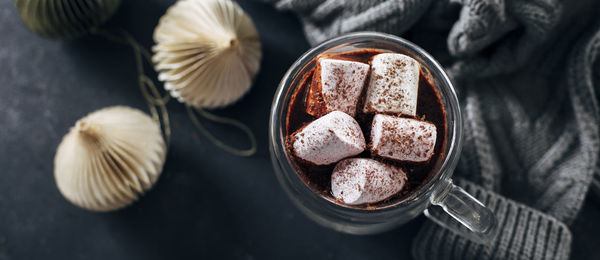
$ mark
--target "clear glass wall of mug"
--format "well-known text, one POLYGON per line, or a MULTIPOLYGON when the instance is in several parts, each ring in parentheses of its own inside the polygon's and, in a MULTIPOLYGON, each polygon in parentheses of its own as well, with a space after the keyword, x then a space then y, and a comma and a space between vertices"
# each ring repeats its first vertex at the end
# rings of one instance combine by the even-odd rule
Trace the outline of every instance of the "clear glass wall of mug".
POLYGON ((497 232, 496 219, 492 212, 473 197, 452 183, 451 177, 459 158, 462 144, 462 120, 458 100, 453 86, 440 64, 421 48, 401 38, 391 35, 373 32, 363 32, 344 35, 325 42, 309 50, 295 62, 284 76, 275 94, 270 116, 269 137, 272 161, 278 180, 295 205, 310 218, 327 227, 343 232, 354 234, 371 234, 385 231, 407 222, 423 213, 438 223, 477 241, 491 241, 497 232), (391 205, 370 210, 353 208, 335 203, 312 191, 302 180, 296 171, 294 164, 285 147, 285 139, 288 134, 285 126, 289 103, 295 90, 299 85, 303 74, 314 68, 316 55, 351 51, 365 48, 378 49, 405 54, 417 60, 433 79, 446 111, 447 130, 445 138, 444 155, 433 168, 433 175, 428 182, 401 200, 391 205))

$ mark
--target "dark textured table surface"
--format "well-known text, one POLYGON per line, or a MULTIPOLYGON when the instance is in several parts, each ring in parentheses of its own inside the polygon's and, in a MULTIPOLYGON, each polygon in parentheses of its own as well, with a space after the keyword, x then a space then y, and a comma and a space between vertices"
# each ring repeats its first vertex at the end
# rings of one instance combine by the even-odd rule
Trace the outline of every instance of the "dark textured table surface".
MULTIPOLYGON (((380 235, 352 236, 322 228, 308 219, 294 207, 279 186, 272 170, 267 145, 268 114, 275 89, 282 75, 296 58, 310 47, 303 38, 301 27, 293 15, 276 11, 269 6, 248 1, 240 1, 241 6, 253 17, 260 33, 263 46, 262 68, 250 93, 233 106, 214 112, 218 114, 239 118, 250 126, 257 135, 259 149, 255 157, 239 158, 219 150, 204 137, 196 132, 181 103, 171 102, 168 107, 172 118, 173 138, 164 170, 156 186, 131 207, 111 213, 94 213, 79 209, 66 201, 56 188, 53 175, 53 161, 55 150, 62 137, 77 119, 96 109, 119 104, 147 110, 137 86, 134 61, 130 48, 95 37, 64 41, 42 39, 27 30, 20 20, 11 0, 0 4, 0 82, 2 90, 0 97, 0 259, 180 259, 184 258, 301 259, 409 259, 411 239, 424 219, 419 218, 402 227, 380 235)), ((159 18, 173 1, 135 1, 127 0, 109 23, 107 28, 124 28, 147 47, 151 46, 153 29, 159 18)), ((600 202, 589 197, 582 213, 572 227, 575 239, 572 251, 573 259, 599 258, 600 202)), ((208 127, 234 143, 244 144, 245 138, 234 130, 207 123, 208 127)))

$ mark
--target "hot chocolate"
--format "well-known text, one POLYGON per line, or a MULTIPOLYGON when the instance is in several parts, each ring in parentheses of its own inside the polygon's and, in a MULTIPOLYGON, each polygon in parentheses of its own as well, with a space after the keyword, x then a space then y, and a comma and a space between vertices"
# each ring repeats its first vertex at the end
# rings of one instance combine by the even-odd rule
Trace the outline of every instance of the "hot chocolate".
POLYGON ((434 176, 433 168, 443 157, 447 127, 446 114, 440 95, 428 73, 413 59, 408 56, 377 49, 363 49, 354 51, 316 56, 314 68, 303 74, 289 104, 286 119, 286 148, 294 161, 296 170, 301 179, 315 192, 338 203, 361 208, 372 209, 397 203, 430 180, 434 176))

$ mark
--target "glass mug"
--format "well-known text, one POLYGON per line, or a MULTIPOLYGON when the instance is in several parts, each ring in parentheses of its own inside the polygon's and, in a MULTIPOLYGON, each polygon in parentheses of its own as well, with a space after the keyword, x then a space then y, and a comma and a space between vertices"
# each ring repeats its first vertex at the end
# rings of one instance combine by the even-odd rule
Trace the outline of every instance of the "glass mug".
POLYGON ((382 232, 407 222, 423 213, 437 223, 478 242, 489 241, 495 236, 497 229, 496 219, 493 213, 480 202, 462 189, 452 184, 451 176, 459 159, 462 143, 462 120, 459 104, 453 85, 441 66, 432 56, 416 45, 399 37, 382 33, 370 32, 361 32, 344 35, 322 43, 303 54, 291 67, 284 76, 275 94, 270 116, 269 135, 271 159, 279 182, 296 206, 313 220, 325 226, 342 232, 354 234, 370 234, 382 232), (428 182, 392 205, 370 209, 360 209, 338 204, 314 192, 308 185, 304 183, 296 171, 292 158, 286 151, 285 139, 288 134, 286 128, 286 119, 292 95, 301 81, 301 76, 315 66, 314 58, 320 54, 345 52, 362 48, 375 48, 405 54, 419 61, 426 73, 431 75, 439 92, 446 111, 447 128, 444 149, 445 157, 439 159, 428 182))

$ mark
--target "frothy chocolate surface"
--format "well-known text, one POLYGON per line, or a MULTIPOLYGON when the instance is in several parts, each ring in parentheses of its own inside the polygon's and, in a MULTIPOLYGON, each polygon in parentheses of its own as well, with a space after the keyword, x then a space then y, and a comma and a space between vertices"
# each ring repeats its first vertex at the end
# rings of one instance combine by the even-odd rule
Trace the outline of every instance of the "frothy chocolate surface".
MULTIPOLYGON (((442 103, 439 92, 433 84, 433 80, 429 80, 421 69, 419 85, 416 116, 413 118, 433 123, 436 127, 437 137, 433 155, 429 161, 422 163, 398 162, 382 158, 372 155, 369 149, 352 158, 371 158, 404 169, 408 178, 406 184, 400 192, 383 201, 371 204, 364 204, 352 207, 372 209, 397 203, 428 182, 435 174, 432 170, 436 163, 444 157, 443 149, 446 144, 445 138, 447 129, 446 112, 442 103)), ((314 191, 325 197, 333 199, 331 192, 331 175, 336 164, 321 166, 313 165, 294 156, 290 149, 289 142, 289 136, 302 127, 318 118, 307 113, 307 100, 311 94, 309 90, 312 82, 320 78, 314 77, 316 67, 299 76, 301 80, 294 92, 288 107, 288 113, 286 117, 287 143, 287 152, 294 160, 296 171, 302 180, 314 191)), ((373 56, 387 51, 376 49, 363 49, 355 51, 333 54, 321 55, 315 58, 315 61, 321 58, 336 59, 361 62, 369 64, 373 56)), ((375 114, 363 112, 366 92, 369 78, 367 79, 357 106, 355 118, 359 124, 364 135, 368 142, 370 138, 371 124, 375 114)), ((312 113, 316 115, 325 113, 312 113)), ((408 117, 404 115, 400 117, 408 117)))

